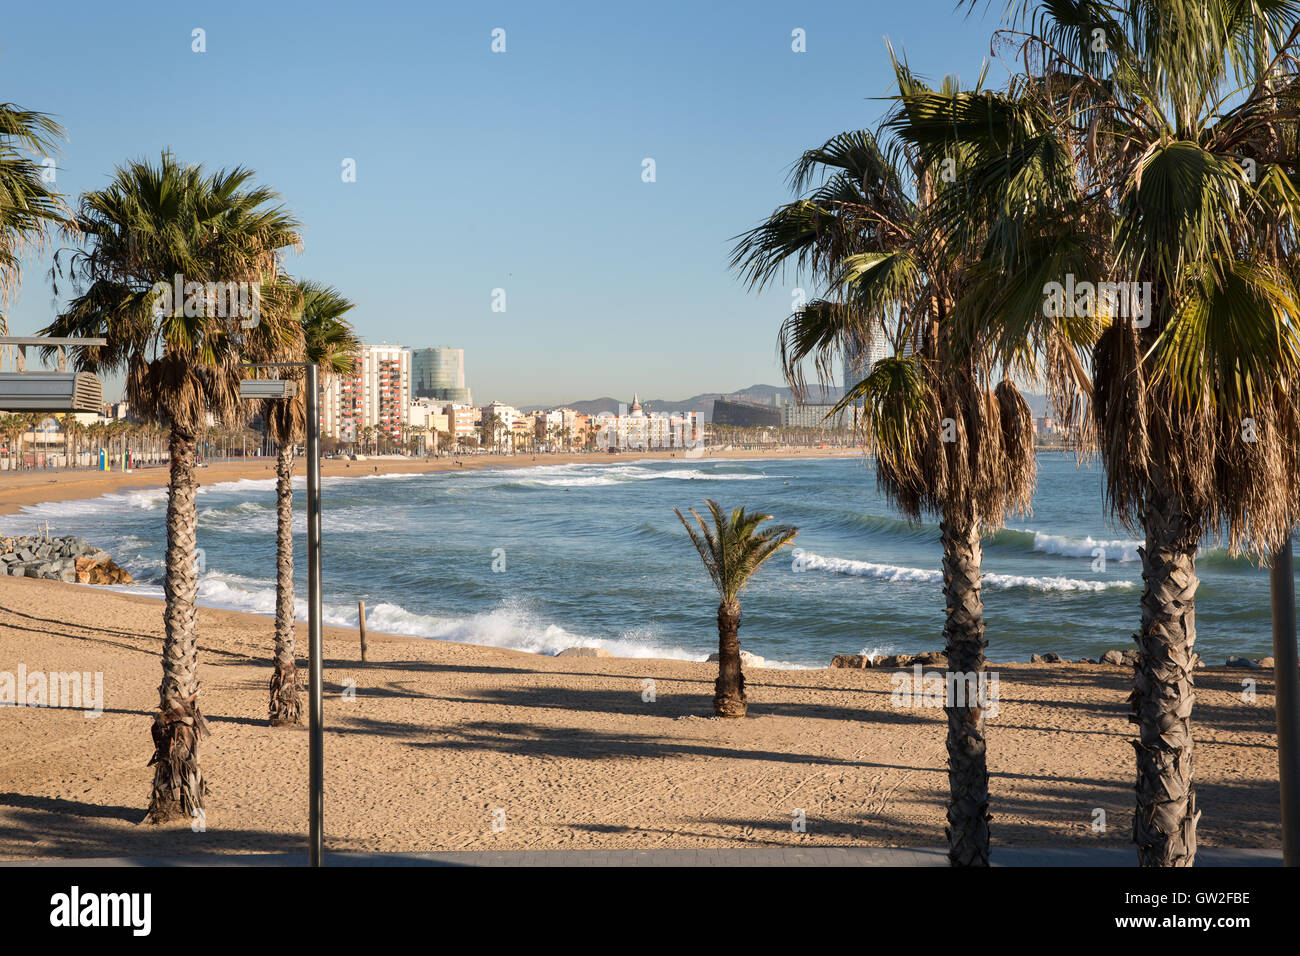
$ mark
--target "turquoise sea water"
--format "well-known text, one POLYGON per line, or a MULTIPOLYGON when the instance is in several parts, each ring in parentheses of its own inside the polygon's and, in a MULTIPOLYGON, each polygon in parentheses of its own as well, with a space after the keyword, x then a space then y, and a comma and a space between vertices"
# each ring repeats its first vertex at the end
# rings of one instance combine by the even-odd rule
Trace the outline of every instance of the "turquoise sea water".
MULTIPOLYGON (((873 465, 862 459, 719 460, 709 459, 457 471, 435 474, 325 479, 324 487, 325 597, 328 623, 356 626, 356 600, 366 600, 369 629, 551 653, 576 644, 602 645, 617 655, 703 659, 715 646, 716 594, 672 509, 701 506, 706 497, 767 512, 800 527, 801 572, 789 551, 757 573, 743 599, 742 645, 774 663, 824 667, 834 653, 915 652, 942 648, 943 599, 937 522, 910 524, 895 513, 876 489, 873 465)), ((985 598, 990 660, 1027 660, 1031 653, 1053 651, 1075 658, 1130 647, 1142 590, 1136 540, 1104 513, 1099 468, 1079 468, 1068 454, 1043 454, 1032 515, 1013 518, 985 541, 985 598)), ((271 614, 274 606, 274 491, 271 477, 205 486, 200 492, 201 602, 271 614)), ((81 535, 113 553, 140 582, 134 590, 161 595, 165 493, 155 489, 34 507, 0 519, 0 531, 29 532, 47 520, 53 533, 81 535)), ((1228 654, 1265 655, 1271 650, 1267 571, 1211 547, 1200 555, 1201 584, 1197 597, 1198 648, 1209 663, 1222 663, 1228 654)), ((295 496, 300 597, 305 590, 303 488, 295 496)))

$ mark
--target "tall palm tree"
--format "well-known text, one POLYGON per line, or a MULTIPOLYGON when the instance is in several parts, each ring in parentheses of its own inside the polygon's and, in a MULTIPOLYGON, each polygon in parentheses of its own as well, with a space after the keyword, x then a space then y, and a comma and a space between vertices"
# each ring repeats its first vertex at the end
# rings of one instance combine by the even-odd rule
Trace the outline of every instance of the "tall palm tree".
POLYGON ((721 597, 717 613, 719 641, 719 674, 715 683, 714 712, 720 718, 744 718, 747 712, 738 632, 741 621, 740 595, 752 575, 782 547, 792 542, 799 530, 793 526, 775 525, 759 530, 760 525, 771 519, 771 515, 756 513, 746 514, 744 507, 734 509, 729 516, 713 499, 705 499, 714 524, 710 527, 693 508, 689 510, 698 525, 698 530, 675 508, 675 513, 686 529, 721 597))
MULTIPOLYGON (((262 404, 262 415, 272 439, 277 445, 276 481, 277 501, 277 584, 274 663, 271 680, 268 714, 272 726, 300 724, 301 707, 298 695, 295 644, 294 564, 292 531, 294 446, 305 439, 305 393, 301 387, 297 396, 289 400, 269 400, 262 404)), ((318 364, 324 387, 332 376, 351 372, 360 342, 343 316, 355 306, 330 286, 304 280, 296 285, 300 299, 301 351, 297 360, 318 364)), ((296 372, 290 376, 301 383, 303 376, 296 372)))
POLYGON ((177 301, 169 311, 154 290, 157 282, 170 283, 177 274, 186 282, 260 282, 277 274, 280 251, 299 244, 298 225, 269 188, 252 185, 253 172, 243 168, 209 174, 199 165, 185 165, 165 151, 157 162, 132 161, 118 168, 108 186, 82 195, 75 222, 84 247, 61 251, 56 258, 55 276, 70 274, 76 294, 44 334, 106 337, 106 346, 83 348, 75 361, 86 371, 126 371, 126 392, 133 414, 169 427, 170 466, 166 530, 164 638, 159 706, 152 725, 154 775, 147 819, 155 823, 201 815, 206 787, 200 764, 200 741, 208 732, 200 707, 197 675, 195 451, 208 414, 224 422, 237 421, 245 414, 238 395, 243 361, 269 353, 277 342, 292 335, 291 322, 272 298, 263 301, 259 322, 246 329, 241 315, 222 315, 202 293, 200 308, 186 309, 177 301))
MULTIPOLYGON (((1002 524, 1007 514, 1028 508, 1036 476, 1031 415, 1012 375, 1025 369, 997 362, 987 347, 967 334, 961 306, 969 277, 982 258, 983 229, 957 242, 945 241, 942 216, 959 187, 947 164, 936 163, 911 140, 911 97, 962 95, 957 82, 949 77, 936 94, 895 59, 898 94, 886 122, 876 131, 848 131, 805 153, 794 165, 790 185, 801 196, 737 239, 732 262, 752 288, 762 288, 790 267, 817 283, 825 293, 785 320, 778 338, 786 377, 798 397, 805 393, 805 364, 811 361, 820 384, 827 385, 842 356, 861 354, 875 342, 889 341, 896 354, 876 362, 864 380, 846 394, 835 411, 861 404, 860 425, 876 461, 877 483, 885 495, 912 521, 931 514, 939 519, 946 612, 944 634, 949 670, 975 678, 985 667, 981 534, 1002 524)), ((957 866, 989 864, 989 780, 982 701, 947 700, 950 799, 947 812, 950 861, 957 866)), ((1059 335, 1053 342, 1054 355, 1068 374, 1048 382, 1055 405, 1067 406, 1086 381, 1079 366, 1059 357, 1074 354, 1080 343, 1059 335)), ((959 146, 948 159, 958 169, 966 158, 959 146)), ((1061 330, 1087 340, 1087 328, 1061 330)), ((969 96, 983 96, 982 81, 969 96)))
MULTIPOLYGON (((1037 4, 1019 0, 1010 11, 1025 70, 1012 80, 1026 109, 1012 112, 995 100, 932 113, 945 134, 1005 151, 1007 125, 1034 124, 1034 149, 1057 160, 1036 191, 1070 200, 1054 231, 1025 228, 1034 202, 1004 203, 996 231, 1005 238, 994 271, 1000 291, 990 308, 1044 298, 1045 281, 1117 279, 1147 290, 1145 315, 1097 306, 1105 325, 1090 359, 1096 391, 1092 408, 1111 509, 1124 524, 1143 534, 1143 589, 1130 718, 1138 727, 1134 837, 1142 866, 1188 866, 1194 862, 1198 816, 1193 782, 1196 553, 1207 534, 1226 542, 1230 550, 1267 555, 1288 537, 1298 492, 1295 450, 1300 434, 1293 382, 1300 367, 1300 267, 1295 250, 1300 211, 1297 118, 1300 114, 1297 5, 1285 0, 1129 0, 1123 3, 1037 4)), ((1006 196, 1017 162, 987 163, 979 188, 1006 196)))
MULTIPOLYGON (((42 174, 44 168, 26 155, 24 151, 51 157, 55 151, 55 141, 64 135, 61 126, 45 114, 24 110, 12 104, 0 102, 0 307, 8 302, 18 285, 21 272, 21 258, 24 252, 45 242, 51 228, 66 224, 68 211, 60 195, 47 184, 42 174)), ((0 335, 9 334, 8 322, 0 309, 0 335)), ((8 353, 8 346, 0 352, 8 353)))

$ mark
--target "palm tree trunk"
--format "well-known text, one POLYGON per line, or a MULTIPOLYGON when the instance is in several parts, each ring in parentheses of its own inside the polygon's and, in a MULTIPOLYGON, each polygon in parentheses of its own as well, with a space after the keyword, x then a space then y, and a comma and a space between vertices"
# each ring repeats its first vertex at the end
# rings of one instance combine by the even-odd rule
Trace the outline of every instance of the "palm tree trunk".
POLYGON ((738 602, 724 602, 719 605, 717 619, 719 638, 719 674, 715 684, 714 710, 717 717, 742 718, 746 716, 747 707, 744 689, 744 679, 741 664, 738 632, 740 624, 740 606, 738 602))
POLYGON ((147 822, 164 823, 177 818, 200 818, 207 788, 199 764, 199 744, 209 734, 198 704, 196 599, 197 595, 196 540, 196 437, 173 426, 170 437, 171 455, 168 508, 166 517, 167 547, 165 562, 165 630, 159 712, 155 715, 151 732, 156 750, 149 764, 156 767, 147 822))
MULTIPOLYGON (((990 843, 989 776, 987 767, 984 714, 980 699, 972 700, 946 699, 948 768, 950 799, 947 814, 950 863, 955 866, 989 866, 990 843)), ((949 672, 976 676, 985 670, 983 607, 981 591, 982 548, 978 521, 970 514, 946 514, 941 524, 946 615, 944 634, 949 672)))
POLYGON ((293 449, 291 442, 281 442, 277 461, 277 586, 274 669, 270 685, 269 719, 273 726, 300 724, 301 710, 297 685, 294 624, 295 620, 293 566, 292 513, 293 495, 292 491, 293 449))
POLYGON ((1190 720, 1194 701, 1193 673, 1197 658, 1195 654, 1194 596, 1199 582, 1194 568, 1198 534, 1176 499, 1156 479, 1149 490, 1145 515, 1146 546, 1141 549, 1144 585, 1140 634, 1135 636, 1140 651, 1129 701, 1132 709, 1130 720, 1139 726, 1139 738, 1134 744, 1137 754, 1137 804, 1134 827, 1140 865, 1164 867, 1192 866, 1195 857, 1197 819, 1192 773, 1193 739, 1190 720))

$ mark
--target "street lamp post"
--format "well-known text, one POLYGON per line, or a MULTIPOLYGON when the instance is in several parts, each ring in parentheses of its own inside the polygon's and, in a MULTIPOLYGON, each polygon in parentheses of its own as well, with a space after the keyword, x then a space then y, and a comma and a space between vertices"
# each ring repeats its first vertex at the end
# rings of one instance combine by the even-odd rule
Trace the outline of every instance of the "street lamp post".
MULTIPOLYGON (((249 366, 260 368, 305 368, 305 387, 307 478, 308 633, 309 637, 309 862, 312 867, 321 867, 323 852, 323 685, 321 542, 320 469, 320 426, 318 384, 318 366, 314 363, 260 363, 249 366)), ((297 384, 293 381, 248 379, 240 383, 241 397, 257 399, 295 397, 297 384)))
POLYGON ((1275 673, 1275 704, 1278 733, 1278 752, 1284 865, 1290 867, 1300 866, 1300 666, 1297 659, 1296 609, 1291 534, 1274 555, 1271 571, 1272 614, 1275 673))

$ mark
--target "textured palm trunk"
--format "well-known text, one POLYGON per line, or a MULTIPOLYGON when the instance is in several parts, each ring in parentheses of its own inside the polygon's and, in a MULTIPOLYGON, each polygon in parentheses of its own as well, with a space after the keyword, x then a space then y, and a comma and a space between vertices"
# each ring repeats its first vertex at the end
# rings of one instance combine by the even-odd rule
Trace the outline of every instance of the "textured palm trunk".
POLYGON ((269 718, 273 726, 300 724, 301 720, 295 653, 295 622, 292 523, 292 487, 293 453, 291 444, 281 443, 277 461, 277 587, 274 668, 270 685, 269 718))
MULTIPOLYGON (((984 713, 979 700, 965 700, 959 707, 956 700, 946 700, 948 768, 950 799, 947 814, 950 863, 955 866, 988 866, 990 850, 989 775, 987 766, 984 713)), ((941 525, 946 616, 944 633, 949 672, 979 675, 985 670, 983 606, 981 591, 982 548, 978 522, 968 515, 946 515, 941 525)))
POLYGON ((719 673, 715 683, 714 711, 717 716, 727 718, 742 718, 746 716, 747 707, 744 689, 744 680, 740 657, 740 646, 738 633, 740 624, 740 606, 738 602, 724 602, 719 605, 717 619, 719 638, 719 673))
POLYGON ((1149 493, 1145 517, 1146 544, 1142 552, 1144 586, 1140 634, 1136 635, 1140 655, 1134 673, 1130 720, 1139 726, 1139 739, 1133 742, 1137 753, 1137 799, 1134 834, 1141 866, 1169 867, 1192 866, 1195 856, 1198 813, 1192 780, 1193 748, 1191 717, 1194 701, 1195 638, 1194 599, 1198 581, 1194 565, 1198 534, 1174 497, 1155 484, 1149 493))
POLYGON ((196 595, 197 591, 196 542, 196 441, 193 435, 173 427, 170 438, 171 457, 166 528, 164 639, 159 711, 154 716, 152 730, 155 752, 150 762, 155 771, 147 822, 164 823, 178 818, 201 819, 206 788, 200 767, 200 741, 209 734, 198 704, 196 595))

